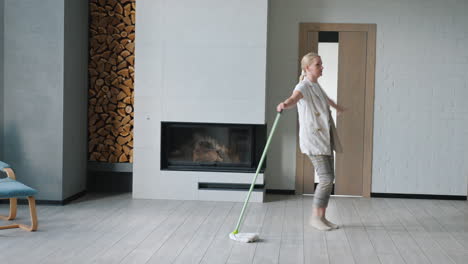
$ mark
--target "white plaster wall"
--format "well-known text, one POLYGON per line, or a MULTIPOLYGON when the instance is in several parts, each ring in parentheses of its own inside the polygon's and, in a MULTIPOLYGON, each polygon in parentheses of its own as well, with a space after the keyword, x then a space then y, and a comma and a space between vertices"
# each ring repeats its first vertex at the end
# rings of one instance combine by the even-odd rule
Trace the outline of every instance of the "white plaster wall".
MULTIPOLYGON (((320 54, 323 64, 324 70, 328 73, 320 78, 320 83, 329 98, 336 102, 337 98, 338 74, 338 65, 339 47, 339 43, 318 43, 318 51, 320 54)), ((335 121, 337 120, 336 111, 334 108, 331 108, 332 116, 335 121)), ((316 182, 318 182, 318 176, 319 175, 315 174, 316 182)))
POLYGON ((158 0, 139 0, 137 6, 136 34, 135 119, 135 128, 133 180, 133 195, 137 198, 156 198, 193 199, 197 179, 192 173, 180 172, 160 172, 160 121, 239 123, 265 124, 266 45, 267 31, 267 0, 248 0, 232 1, 222 0, 180 1, 158 0))
MULTIPOLYGON (((297 81, 298 45, 299 22, 346 23, 377 23, 377 53, 375 91, 374 142, 372 192, 453 195, 467 195, 468 159, 467 155, 468 141, 468 105, 465 101, 468 96, 468 15, 468 1, 462 0, 437 1, 433 0, 288 0, 270 0, 269 17, 267 85, 267 120, 270 125, 275 116, 274 106, 289 95, 297 81)), ((296 116, 295 109, 283 115, 277 136, 273 140, 266 173, 268 177, 267 189, 294 189, 295 164, 296 116)))

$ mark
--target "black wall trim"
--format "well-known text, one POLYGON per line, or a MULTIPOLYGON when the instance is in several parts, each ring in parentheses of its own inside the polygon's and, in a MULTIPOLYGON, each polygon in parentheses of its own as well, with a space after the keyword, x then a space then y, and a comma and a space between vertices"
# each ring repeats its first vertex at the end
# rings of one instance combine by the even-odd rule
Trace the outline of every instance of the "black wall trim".
POLYGON ((397 198, 418 199, 428 199, 449 200, 467 200, 467 196, 444 195, 440 195, 420 194, 408 194, 388 193, 371 193, 371 197, 382 198, 397 198))
POLYGON ((295 190, 276 189, 267 189, 266 192, 268 194, 274 194, 291 195, 295 195, 295 190))
POLYGON ((87 192, 86 190, 71 196, 67 198, 62 201, 62 205, 65 205, 71 202, 84 196, 84 194, 85 196, 87 192))
MULTIPOLYGON (((207 183, 201 182, 199 183, 198 184, 198 189, 203 190, 249 190, 251 185, 251 184, 228 183, 207 183)), ((264 190, 264 185, 261 185, 257 184, 255 185, 254 186, 254 191, 264 190)))
MULTIPOLYGON (((70 197, 63 200, 36 200, 36 204, 41 205, 65 205, 75 200, 84 196, 87 192, 88 191, 83 191, 81 192, 76 194, 70 197)), ((18 198, 16 203, 23 205, 27 205, 29 201, 25 198, 18 198)), ((2 199, 1 201, 0 199, 0 204, 9 204, 9 199, 2 199)))
POLYGON ((127 172, 131 173, 133 170, 133 163, 109 163, 92 161, 88 161, 88 168, 87 166, 88 171, 117 172, 127 172))
POLYGON ((339 43, 339 32, 331 31, 321 31, 317 34, 319 34, 318 39, 318 41, 324 43, 322 42, 335 43, 339 43))
POLYGON ((126 172, 104 171, 88 171, 87 186, 87 190, 90 192, 132 192, 132 172, 126 172))
POLYGON ((133 174, 133 163, 109 163, 88 161, 87 176, 87 190, 90 192, 109 192, 113 193, 124 192, 132 192, 133 174))

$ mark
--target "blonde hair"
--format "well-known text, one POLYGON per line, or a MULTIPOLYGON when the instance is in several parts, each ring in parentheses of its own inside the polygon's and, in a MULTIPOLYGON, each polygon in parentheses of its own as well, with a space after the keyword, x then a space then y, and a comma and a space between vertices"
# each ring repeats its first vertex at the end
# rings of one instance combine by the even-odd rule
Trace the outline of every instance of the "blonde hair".
POLYGON ((311 65, 313 60, 318 57, 320 57, 317 53, 311 52, 303 56, 303 57, 301 60, 301 74, 299 77, 299 81, 301 81, 305 78, 306 74, 305 68, 310 65, 311 65))

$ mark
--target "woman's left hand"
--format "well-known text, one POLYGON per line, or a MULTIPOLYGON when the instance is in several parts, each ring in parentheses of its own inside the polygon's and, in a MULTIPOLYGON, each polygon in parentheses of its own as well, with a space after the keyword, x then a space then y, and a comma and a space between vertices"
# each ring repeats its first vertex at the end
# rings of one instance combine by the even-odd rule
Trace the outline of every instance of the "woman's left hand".
POLYGON ((346 111, 348 109, 339 105, 337 105, 336 108, 337 114, 339 115, 346 111))

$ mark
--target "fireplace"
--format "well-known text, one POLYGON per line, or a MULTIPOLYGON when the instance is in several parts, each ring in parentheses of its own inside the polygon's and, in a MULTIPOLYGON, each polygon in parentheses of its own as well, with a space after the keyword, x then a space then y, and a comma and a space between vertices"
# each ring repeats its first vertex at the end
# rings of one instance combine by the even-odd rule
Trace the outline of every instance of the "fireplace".
MULTIPOLYGON (((255 172, 262 154, 266 141, 266 126, 253 124, 236 124, 202 123, 161 122, 161 170, 207 171, 240 172, 255 172)), ((265 167, 265 162, 262 167, 262 172, 265 167)))

